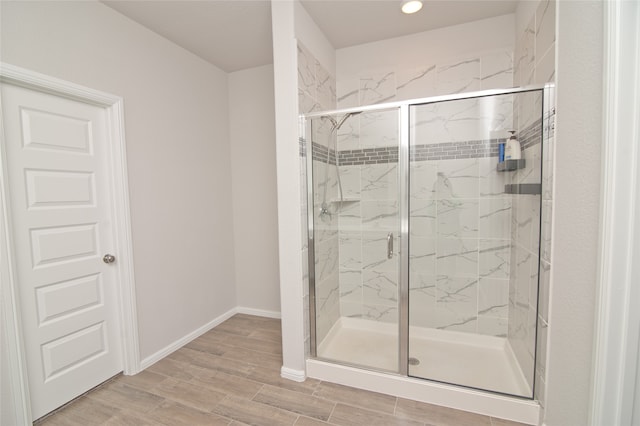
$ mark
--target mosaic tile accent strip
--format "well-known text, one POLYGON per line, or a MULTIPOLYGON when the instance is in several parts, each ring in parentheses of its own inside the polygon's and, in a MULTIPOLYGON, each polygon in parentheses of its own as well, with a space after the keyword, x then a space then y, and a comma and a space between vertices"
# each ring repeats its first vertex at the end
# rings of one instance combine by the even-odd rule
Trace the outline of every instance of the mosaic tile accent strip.
POLYGON ((306 152, 307 150, 306 145, 307 147, 306 141, 304 138, 300 137, 299 140, 299 156, 303 158, 306 157, 306 152))
POLYGON ((541 142, 542 130, 542 119, 538 119, 528 126, 517 136, 519 141, 521 145, 521 149, 524 150, 541 142))
POLYGON ((424 145, 415 145, 411 147, 410 157, 410 161, 430 161, 437 160, 462 159, 492 157, 497 157, 499 149, 498 145, 506 140, 504 139, 493 139, 489 140, 476 140, 460 142, 432 144, 424 145))
MULTIPOLYGON (((411 145, 410 150, 410 161, 426 161, 475 158, 497 157, 499 150, 498 145, 507 139, 491 139, 489 140, 477 140, 431 144, 411 145)), ((393 163, 398 163, 398 147, 380 147, 351 150, 338 151, 338 163, 345 166, 354 165, 363 165, 393 163)), ((541 142, 542 120, 538 119, 518 135, 522 151, 541 142)), ((327 163, 327 154, 329 157, 329 164, 336 165, 335 151, 320 144, 313 142, 313 159, 327 163)), ((301 158, 306 156, 306 143, 304 138, 299 139, 301 158)))
POLYGON ((327 147, 314 142, 312 144, 313 155, 313 159, 327 163, 327 155, 328 157, 328 163, 334 165, 336 164, 335 150, 331 149, 328 150, 327 147))
POLYGON ((363 165, 374 164, 397 163, 398 159, 398 147, 380 147, 378 148, 373 148, 339 151, 339 165, 363 165))

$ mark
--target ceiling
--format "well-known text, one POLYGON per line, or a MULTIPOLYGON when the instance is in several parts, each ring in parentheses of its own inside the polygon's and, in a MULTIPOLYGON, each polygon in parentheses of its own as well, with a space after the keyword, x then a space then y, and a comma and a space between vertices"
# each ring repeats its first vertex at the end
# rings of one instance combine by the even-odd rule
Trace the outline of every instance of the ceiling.
MULTIPOLYGON (((272 63, 271 9, 269 0, 150 0, 124 0, 110 1, 104 0, 103 3, 227 72, 231 72, 272 63)), ((400 0, 301 0, 304 7, 336 49, 478 20, 515 12, 517 0, 425 0, 424 8, 413 16, 400 13, 400 0)))

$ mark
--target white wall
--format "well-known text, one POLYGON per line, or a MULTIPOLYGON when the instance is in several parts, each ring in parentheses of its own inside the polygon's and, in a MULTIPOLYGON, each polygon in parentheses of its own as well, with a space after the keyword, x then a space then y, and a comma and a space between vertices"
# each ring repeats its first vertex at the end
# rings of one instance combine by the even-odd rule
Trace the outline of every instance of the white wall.
POLYGON ((559 0, 557 10, 557 89, 556 144, 554 178, 555 184, 553 219, 554 234, 552 252, 549 343, 547 365, 547 402, 545 423, 550 426, 588 425, 592 360, 598 253, 602 123, 603 2, 594 1, 568 2, 559 0))
POLYGON ((338 82, 359 77, 362 73, 377 69, 383 70, 387 69, 412 68, 441 62, 445 60, 472 55, 478 55, 484 52, 501 49, 513 50, 515 46, 515 16, 512 14, 410 35, 365 44, 336 50, 336 74, 338 82))
POLYGON ((233 212, 233 225, 235 240, 235 270, 237 297, 237 304, 241 307, 279 313, 280 305, 278 250, 277 205, 275 150, 275 126, 273 66, 269 65, 229 74, 229 100, 233 212))
POLYGON ((282 376, 302 381, 305 375, 304 338, 305 323, 304 319, 302 278, 303 270, 300 259, 302 247, 300 236, 301 223, 300 164, 298 137, 298 104, 296 46, 294 23, 294 5, 290 2, 271 0, 274 66, 274 85, 275 101, 278 215, 279 257, 282 328, 283 360, 282 376))
POLYGON ((235 299, 230 154, 228 127, 227 77, 224 72, 98 2, 2 2, 1 38, 2 42, 2 61, 124 97, 129 179, 141 358, 149 357, 237 305, 235 299))

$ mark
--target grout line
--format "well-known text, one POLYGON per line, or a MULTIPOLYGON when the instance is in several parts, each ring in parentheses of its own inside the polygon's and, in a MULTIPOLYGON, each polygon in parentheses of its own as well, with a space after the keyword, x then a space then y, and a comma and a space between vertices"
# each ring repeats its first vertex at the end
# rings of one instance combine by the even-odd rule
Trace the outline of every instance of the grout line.
POLYGON ((334 402, 333 408, 332 409, 327 419, 327 423, 331 423, 331 418, 337 406, 338 402, 334 402))
POLYGON ((263 389, 266 385, 265 383, 262 383, 262 385, 258 390, 250 399, 251 401, 256 402, 258 402, 253 400, 256 398, 256 397, 263 389))

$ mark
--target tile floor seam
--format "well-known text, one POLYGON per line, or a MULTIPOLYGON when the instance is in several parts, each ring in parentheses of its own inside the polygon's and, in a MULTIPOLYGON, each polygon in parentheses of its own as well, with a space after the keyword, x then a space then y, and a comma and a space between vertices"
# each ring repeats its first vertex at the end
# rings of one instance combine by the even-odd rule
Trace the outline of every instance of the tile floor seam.
POLYGON ((255 394, 249 399, 254 402, 259 403, 258 401, 255 401, 255 399, 259 393, 263 390, 266 385, 267 384, 262 383, 261 386, 255 394))
POLYGON ((327 419, 327 423, 330 423, 331 418, 333 414, 338 403, 336 402, 334 402, 331 412, 329 415, 329 417, 327 419))

